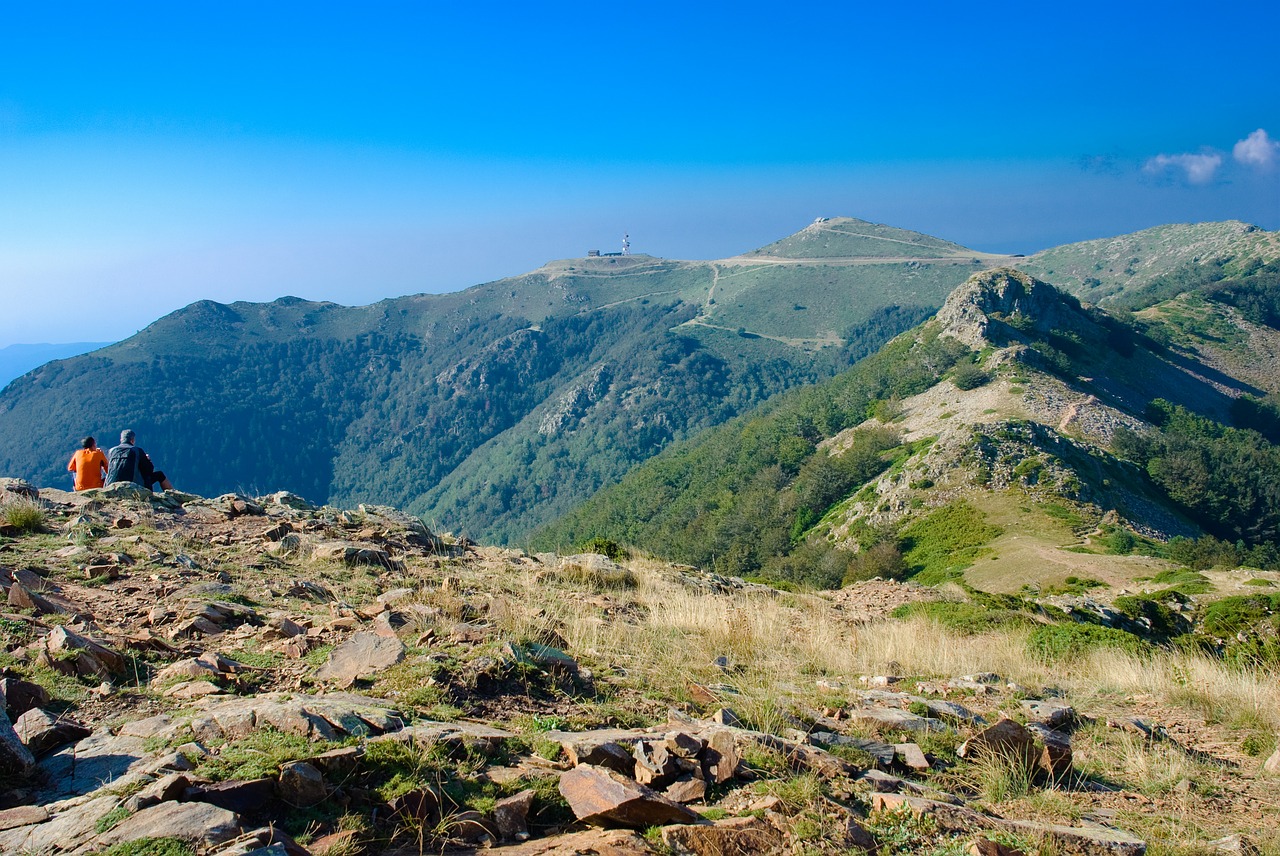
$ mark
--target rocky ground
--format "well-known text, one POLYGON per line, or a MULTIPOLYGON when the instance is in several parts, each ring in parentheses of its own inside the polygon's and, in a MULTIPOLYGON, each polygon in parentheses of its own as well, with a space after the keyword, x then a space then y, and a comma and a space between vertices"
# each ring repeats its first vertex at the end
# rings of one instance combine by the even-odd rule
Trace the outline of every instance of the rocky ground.
POLYGON ((0 579, 8 604, 0 618, 0 852, 34 854, 417 853, 501 848, 514 854, 862 852, 1140 854, 1144 852, 1276 852, 1280 762, 1267 714, 1255 712, 1243 748, 1239 722, 1150 694, 1071 696, 1046 676, 1033 687, 999 672, 928 672, 910 651, 946 641, 915 636, 899 659, 859 673, 833 666, 875 656, 877 633, 901 633, 887 614, 902 604, 938 597, 930 588, 874 581, 827 599, 787 594, 686 568, 485 548, 437 535, 393 508, 318 508, 287 492, 259 498, 145 493, 126 486, 74 494, 6 480, 0 488, 0 579))

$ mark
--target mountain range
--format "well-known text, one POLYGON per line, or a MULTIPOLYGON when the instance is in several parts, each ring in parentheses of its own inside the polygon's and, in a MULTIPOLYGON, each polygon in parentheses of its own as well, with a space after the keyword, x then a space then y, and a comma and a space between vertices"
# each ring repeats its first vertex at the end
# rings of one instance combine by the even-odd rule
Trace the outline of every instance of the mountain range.
MULTIPOLYGON (((1280 254, 1276 235, 1239 222, 1168 226, 1118 238, 1054 248, 1025 258, 984 254, 926 235, 845 218, 819 220, 794 235, 738 257, 708 262, 665 260, 643 255, 592 257, 551 262, 536 271, 446 295, 412 295, 355 308, 288 298, 265 304, 199 302, 163 318, 129 339, 88 355, 57 361, 19 378, 0 393, 0 471, 50 485, 62 481, 66 456, 85 432, 109 439, 128 426, 179 486, 204 494, 285 488, 318 501, 387 503, 405 507, 436 525, 489 541, 520 542, 665 449, 664 461, 688 453, 683 441, 736 418, 750 423, 784 406, 774 396, 794 387, 802 400, 825 382, 839 385, 854 364, 934 313, 973 273, 1015 267, 1123 315, 1113 334, 1163 347, 1182 375, 1204 376, 1207 392, 1192 410, 1222 417, 1242 391, 1260 400, 1274 391, 1267 362, 1239 356, 1251 348, 1270 348, 1265 281, 1280 254)), ((970 357, 955 336, 933 336, 925 349, 935 363, 906 371, 890 357, 877 356, 885 374, 864 401, 907 401, 970 357)), ((858 482, 859 471, 823 475, 787 531, 787 543, 808 543, 802 535, 858 482)), ((803 467, 820 444, 864 420, 856 408, 796 434, 793 466, 803 467)), ((1038 352, 1071 368, 1077 355, 1051 326, 1038 352)), ((1138 410, 1147 377, 1116 411, 1138 410)), ((1124 395, 1096 377, 1088 394, 1124 395)), ((559 537, 576 529, 566 524, 539 537, 559 537)), ((1089 357, 1091 331, 1076 350, 1089 357)))

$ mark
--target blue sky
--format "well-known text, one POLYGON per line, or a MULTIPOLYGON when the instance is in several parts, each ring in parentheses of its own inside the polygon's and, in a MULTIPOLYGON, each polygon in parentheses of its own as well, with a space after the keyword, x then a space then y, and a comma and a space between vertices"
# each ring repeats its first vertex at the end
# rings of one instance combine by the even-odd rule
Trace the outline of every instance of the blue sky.
POLYGON ((1273 57, 1280 16, 1275 3, 1237 3, 1218 12, 1200 4, 917 3, 901 9, 861 4, 524 4, 329 3, 72 3, 0 5, 0 343, 120 339, 193 299, 268 300, 287 295, 357 304, 401 294, 462 288, 596 248, 613 249, 629 231, 634 250, 674 258, 716 258, 743 252, 797 230, 817 216, 849 215, 924 231, 983 250, 1020 252, 1172 222, 1234 218, 1280 229, 1280 65, 1273 57))

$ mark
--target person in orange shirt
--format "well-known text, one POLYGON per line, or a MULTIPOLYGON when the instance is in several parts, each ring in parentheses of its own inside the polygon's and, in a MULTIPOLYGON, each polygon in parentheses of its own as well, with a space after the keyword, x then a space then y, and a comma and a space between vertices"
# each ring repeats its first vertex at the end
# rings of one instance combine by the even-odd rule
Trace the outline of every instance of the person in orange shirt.
POLYGON ((95 439, 91 436, 83 439, 81 449, 76 451, 69 462, 67 468, 74 476, 74 490, 80 491, 92 488, 104 487, 104 479, 108 469, 108 463, 104 452, 96 446, 95 439))

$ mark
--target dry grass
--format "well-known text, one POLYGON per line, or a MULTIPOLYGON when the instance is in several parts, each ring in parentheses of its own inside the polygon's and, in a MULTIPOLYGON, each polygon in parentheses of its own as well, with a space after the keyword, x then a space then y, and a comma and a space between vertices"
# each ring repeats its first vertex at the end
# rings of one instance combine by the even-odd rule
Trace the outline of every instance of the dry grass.
POLYGON ((1275 674, 1235 669, 1205 656, 1170 651, 1142 659, 1106 649, 1065 667, 1042 662, 1027 653, 1023 632, 960 636, 924 618, 855 627, 844 621, 822 597, 757 591, 712 593, 689 590, 667 569, 632 563, 638 587, 606 594, 619 613, 607 619, 598 608, 583 605, 587 593, 562 590, 557 580, 527 572, 523 580, 508 578, 504 583, 524 607, 504 617, 505 630, 532 639, 551 628, 566 638, 574 651, 625 669, 634 681, 651 692, 682 699, 687 681, 727 685, 737 692, 731 701, 739 712, 814 699, 822 693, 814 684, 818 677, 855 686, 859 675, 883 673, 888 662, 896 662, 904 675, 938 678, 988 671, 1033 690, 1051 686, 1065 690, 1075 703, 1103 707, 1128 697, 1143 696, 1223 722, 1280 730, 1280 682, 1275 674), (718 657, 728 658, 728 671, 714 665, 718 657))
POLYGON ((0 501, 0 521, 20 533, 31 533, 43 531, 46 521, 46 512, 43 506, 37 501, 22 497, 14 496, 13 498, 0 501))

